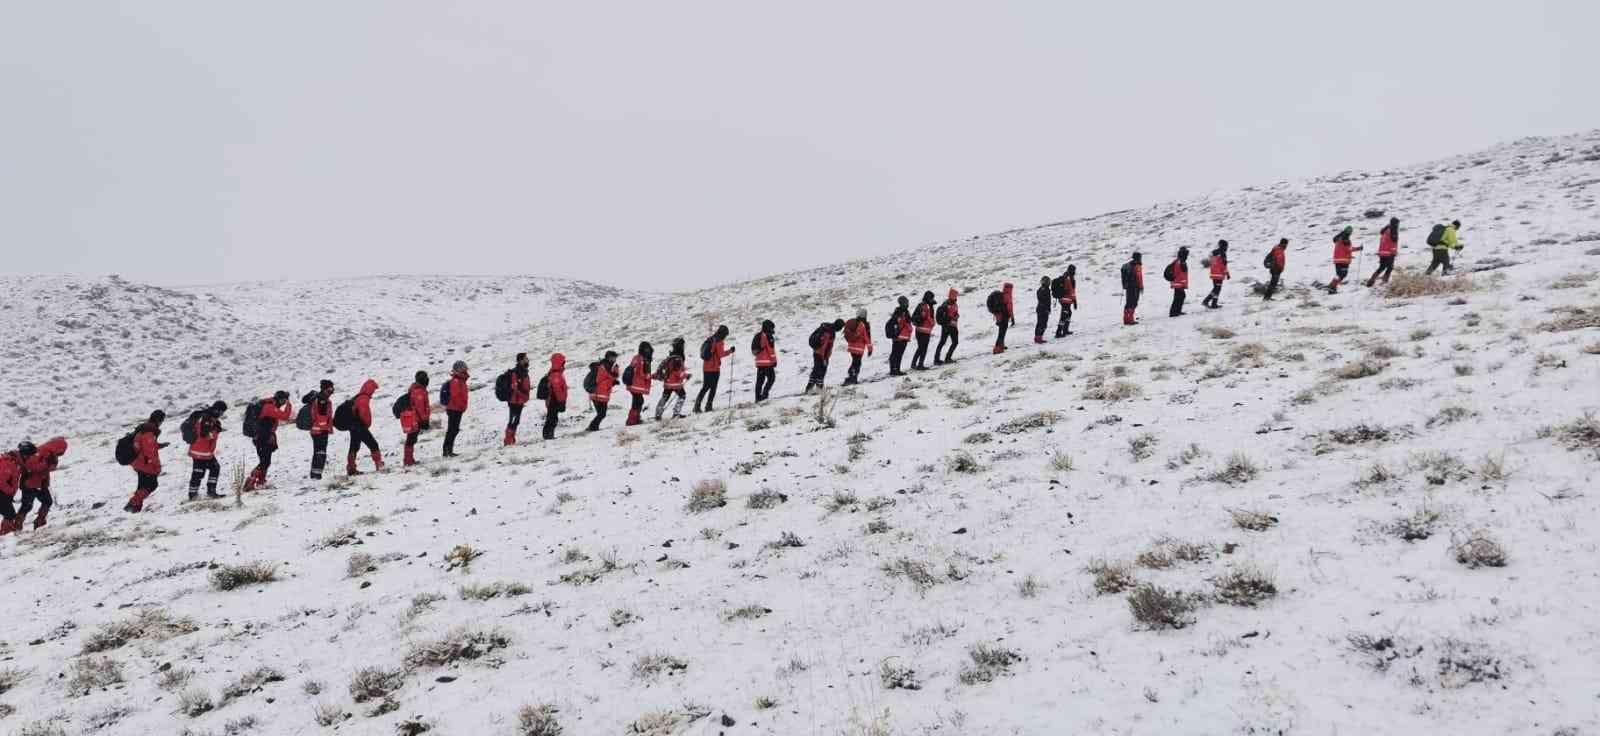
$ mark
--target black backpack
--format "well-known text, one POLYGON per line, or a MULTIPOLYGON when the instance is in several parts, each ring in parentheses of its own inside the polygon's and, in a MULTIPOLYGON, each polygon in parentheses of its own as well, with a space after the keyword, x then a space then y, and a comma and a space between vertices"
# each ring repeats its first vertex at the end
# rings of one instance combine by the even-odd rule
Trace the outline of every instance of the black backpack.
POLYGON ((346 400, 338 405, 334 413, 333 420, 333 425, 336 430, 348 432, 352 430, 357 422, 354 410, 353 398, 346 400))
POLYGON ((1275 261, 1272 250, 1269 250, 1264 257, 1263 262, 1263 267, 1269 270, 1269 271, 1273 269, 1275 265, 1275 261))
POLYGON ((1000 315, 1004 314, 1004 297, 1001 291, 996 290, 991 292, 988 296, 986 302, 986 307, 991 314, 1000 315))
POLYGON ((194 411, 180 427, 180 433, 183 440, 186 444, 192 445, 198 437, 198 424, 200 420, 204 415, 204 411, 194 411))
POLYGON ((1063 299, 1066 295, 1066 282, 1064 276, 1059 276, 1051 281, 1051 292, 1053 297, 1058 300, 1063 299))
POLYGON ((439 395, 439 403, 442 407, 446 407, 450 400, 450 386, 453 380, 453 378, 444 381, 441 385, 439 395))
POLYGON ((400 418, 403 413, 411 409, 411 404, 409 392, 399 395, 393 405, 392 411, 395 418, 400 418))
POLYGON ((950 322, 948 308, 948 303, 940 304, 935 313, 935 319, 937 324, 943 327, 948 326, 950 322))
POLYGON ((124 466, 131 464, 136 457, 137 453, 134 443, 135 432, 131 432, 119 439, 115 447, 114 456, 117 463, 124 466))
POLYGON ((508 370, 498 376, 495 383, 495 396, 497 400, 504 402, 508 402, 511 397, 512 371, 508 370))
POLYGON ((823 334, 825 330, 825 326, 820 326, 813 331, 809 337, 808 343, 813 350, 820 349, 824 339, 823 334))
POLYGON ((764 333, 759 331, 752 337, 751 341, 750 350, 753 355, 760 352, 760 338, 764 333))
POLYGON ((547 400, 549 397, 549 379, 548 374, 542 377, 537 385, 535 397, 540 400, 547 400))
MULTIPOLYGON (((582 385, 585 391, 589 393, 594 393, 597 389, 597 378, 598 364, 591 364, 588 372, 583 380, 582 385)), ((709 339, 707 343, 709 346, 709 339)))
POLYGON ((1446 228, 1444 224, 1435 224, 1430 231, 1426 239, 1427 246, 1438 246, 1442 241, 1446 228))
POLYGON ((623 371, 621 379, 622 383, 626 386, 630 386, 633 384, 634 370, 633 364, 631 362, 623 371))
POLYGON ((303 431, 309 431, 312 427, 312 409, 311 402, 316 400, 313 397, 304 402, 298 411, 295 420, 295 424, 297 428, 303 431))
POLYGON ((892 340, 897 338, 899 330, 899 313, 898 310, 889 317, 884 326, 884 332, 885 336, 892 340))
POLYGON ((1166 281, 1170 282, 1175 279, 1175 271, 1176 261, 1168 263, 1163 272, 1163 277, 1166 281))
POLYGON ((253 438, 256 436, 260 418, 260 400, 249 402, 245 410, 241 430, 242 436, 253 438))
POLYGON ((708 337, 703 343, 701 349, 701 359, 706 361, 711 360, 713 352, 713 339, 708 337))

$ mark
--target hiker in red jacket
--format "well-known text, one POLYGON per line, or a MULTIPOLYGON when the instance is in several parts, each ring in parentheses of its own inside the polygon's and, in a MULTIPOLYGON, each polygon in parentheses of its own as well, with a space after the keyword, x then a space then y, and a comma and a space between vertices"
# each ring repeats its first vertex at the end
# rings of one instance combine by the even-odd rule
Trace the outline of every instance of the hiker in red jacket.
POLYGON ((553 353, 550 359, 551 367, 543 380, 546 385, 545 398, 546 414, 542 434, 543 440, 553 440, 560 413, 565 412, 568 395, 568 387, 564 376, 565 358, 562 353, 553 353))
POLYGON ((447 414, 447 427, 442 449, 442 456, 447 458, 456 456, 454 445, 460 431, 461 420, 468 407, 469 399, 468 379, 470 375, 466 362, 458 360, 454 362, 449 378, 441 389, 441 403, 447 414))
POLYGON ((1069 264, 1066 271, 1052 283, 1052 293, 1057 299, 1060 305, 1060 313, 1056 330, 1055 337, 1060 338, 1072 334, 1070 330, 1070 322, 1073 310, 1077 307, 1075 265, 1069 264))
POLYGON ((359 392, 353 399, 352 406, 354 416, 349 433, 350 437, 347 459, 347 475, 353 476, 362 474, 357 467, 357 459, 360 448, 364 446, 369 450, 376 472, 382 472, 384 468, 382 456, 379 446, 371 430, 373 419, 370 405, 373 393, 379 388, 379 384, 370 378, 363 383, 359 392))
POLYGON ((1176 317, 1184 314, 1182 309, 1188 285, 1188 272, 1187 259, 1189 252, 1188 247, 1180 247, 1175 258, 1168 266, 1164 272, 1164 278, 1169 281, 1173 292, 1173 299, 1169 311, 1169 317, 1176 317))
POLYGON ((619 372, 616 366, 617 352, 607 350, 602 359, 590 364, 590 374, 585 380, 585 388, 588 392, 595 415, 587 427, 588 432, 598 431, 607 412, 609 399, 613 388, 619 379, 619 372))
POLYGON ((144 501, 158 488, 158 477, 161 471, 159 451, 168 445, 158 441, 161 425, 165 418, 164 411, 154 410, 146 422, 140 424, 134 431, 133 440, 135 455, 130 465, 137 477, 136 490, 125 505, 123 511, 131 513, 142 513, 144 501))
POLYGON ((1232 279, 1228 266, 1228 251, 1229 245, 1226 240, 1219 240, 1217 246, 1211 253, 1208 259, 1208 266, 1213 287, 1210 293, 1203 301, 1203 305, 1211 309, 1220 308, 1219 298, 1224 280, 1232 279))
POLYGON ((927 350, 936 321, 935 315, 936 307, 936 301, 933 291, 925 291, 921 301, 917 306, 912 315, 912 322, 914 327, 917 346, 912 359, 912 370, 927 370, 926 360, 927 350))
POLYGON ((418 371, 414 377, 414 383, 408 388, 406 404, 399 418, 405 438, 403 449, 403 467, 409 467, 417 464, 414 453, 414 447, 421 431, 428 425, 431 412, 430 399, 428 388, 430 377, 426 371, 418 371))
POLYGON ((676 397, 676 403, 673 409, 673 418, 683 418, 682 408, 686 398, 685 385, 689 377, 686 365, 685 341, 682 337, 672 340, 669 356, 662 361, 657 370, 655 377, 663 382, 663 392, 655 410, 655 420, 660 421, 670 400, 676 397))
POLYGON ((653 346, 648 342, 641 342, 637 352, 624 372, 622 380, 631 396, 630 409, 625 422, 625 426, 635 426, 642 422, 641 414, 647 397, 651 391, 651 380, 653 353, 653 346))
POLYGON ((1264 265, 1268 268, 1270 278, 1264 292, 1264 300, 1271 300, 1280 283, 1281 276, 1286 266, 1286 252, 1289 241, 1287 238, 1281 238, 1277 245, 1272 248, 1264 259, 1264 265))
POLYGON ((828 364, 831 359, 837 332, 844 328, 844 320, 837 319, 832 322, 821 323, 812 333, 808 342, 812 349, 813 359, 813 367, 804 392, 808 394, 815 388, 823 387, 828 364))
POLYGON ((764 401, 769 397, 772 386, 775 382, 775 369, 778 361, 775 343, 775 323, 770 320, 763 320, 757 333, 753 336, 751 348, 756 368, 755 397, 756 402, 764 401))
POLYGON ((276 431, 279 422, 290 420, 293 416, 288 392, 280 390, 270 397, 262 399, 259 403, 256 423, 254 427, 253 443, 258 455, 258 464, 248 476, 243 491, 253 491, 265 487, 273 455, 278 447, 276 431))
POLYGON ((25 460, 22 451, 27 450, 29 454, 36 451, 31 442, 22 442, 17 450, 0 454, 0 536, 16 531, 20 525, 14 505, 15 496, 19 489, 25 460))
POLYGON ((862 363, 863 355, 871 356, 875 349, 872 339, 866 309, 858 309, 855 317, 844 324, 843 332, 851 362, 846 378, 841 385, 853 385, 859 383, 859 374, 862 363))
POLYGON ((1353 232, 1353 227, 1348 226, 1333 237, 1333 262, 1336 276, 1328 283, 1327 290, 1329 294, 1336 294, 1338 287, 1348 275, 1354 252, 1363 250, 1362 246, 1353 246, 1351 240, 1353 232))
POLYGON ((1144 287, 1142 264, 1142 254, 1134 251, 1129 262, 1125 263, 1120 270, 1121 286, 1125 293, 1125 303, 1123 317, 1123 325, 1137 325, 1136 314, 1137 306, 1144 287))
POLYGON ((995 319, 998 331, 993 353, 997 354, 1006 351, 1005 338, 1008 327, 1015 325, 1015 319, 1013 293, 1013 283, 1005 282, 1002 287, 998 301, 994 299, 994 293, 991 293, 990 303, 986 305, 995 319))
POLYGON ((33 530, 46 525, 49 511, 53 504, 50 483, 50 476, 69 447, 63 437, 54 437, 36 448, 26 443, 19 445, 18 454, 22 456, 21 473, 18 485, 21 491, 21 500, 14 517, 12 532, 20 529, 35 502, 39 503, 39 510, 32 525, 33 530))
POLYGON ((714 333, 703 342, 701 349, 701 356, 703 363, 703 385, 698 393, 693 412, 712 411, 720 375, 721 359, 734 354, 734 348, 724 345, 730 330, 724 325, 718 327, 714 333))
POLYGON ((526 353, 517 353, 514 365, 510 372, 508 404, 508 419, 503 440, 503 446, 514 446, 522 412, 533 391, 533 386, 529 370, 529 360, 526 353))
POLYGON ((1380 240, 1377 254, 1379 258, 1379 266, 1366 283, 1367 287, 1371 288, 1381 279, 1382 283, 1387 283, 1392 272, 1394 263, 1398 253, 1398 237, 1400 226, 1399 218, 1391 218, 1388 224, 1380 230, 1380 240))
POLYGON ((312 480, 321 480, 326 463, 327 447, 330 435, 334 430, 332 423, 335 409, 331 400, 335 387, 331 380, 323 379, 320 383, 318 392, 306 398, 310 403, 310 413, 311 426, 309 430, 313 445, 313 450, 309 475, 312 480))
POLYGON ((940 341, 936 344, 934 352, 934 365, 954 362, 953 354, 959 342, 959 308, 957 303, 958 291, 951 287, 947 292, 947 298, 935 312, 935 321, 940 327, 940 341), (950 346, 948 351, 944 350, 947 340, 950 346))
POLYGON ((192 434, 194 439, 189 445, 188 454, 192 461, 192 469, 188 491, 188 500, 197 500, 202 479, 206 481, 206 495, 210 498, 223 498, 216 490, 220 474, 220 464, 215 455, 216 445, 223 428, 221 420, 227 409, 226 402, 216 401, 193 420, 192 434))
POLYGON ((897 299, 897 306, 886 325, 885 335, 891 340, 891 353, 889 357, 890 370, 889 375, 893 377, 906 375, 901 368, 905 350, 914 333, 914 328, 907 297, 902 296, 897 299))

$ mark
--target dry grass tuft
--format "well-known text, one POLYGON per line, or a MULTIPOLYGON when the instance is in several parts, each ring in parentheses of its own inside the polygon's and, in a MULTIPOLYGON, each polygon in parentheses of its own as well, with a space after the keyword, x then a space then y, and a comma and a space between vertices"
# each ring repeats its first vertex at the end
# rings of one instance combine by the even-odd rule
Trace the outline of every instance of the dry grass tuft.
POLYGON ((1279 522, 1278 518, 1263 511, 1242 509, 1230 509, 1229 513, 1235 526, 1248 531, 1263 531, 1274 526, 1279 522))
POLYGON ((1595 328, 1600 327, 1600 305, 1585 307, 1567 307, 1551 310, 1562 315, 1553 320, 1539 325, 1538 330, 1546 332, 1561 332, 1595 328))
POLYGON ((1248 456, 1241 451, 1235 451, 1229 455, 1222 467, 1200 476, 1203 481, 1233 485, 1249 482, 1259 476, 1260 470, 1248 456))
POLYGON ((1131 612, 1136 622, 1148 629, 1181 629, 1193 623, 1193 613, 1195 605, 1190 596, 1178 591, 1174 591, 1147 584, 1140 586, 1127 595, 1127 601, 1131 612))
POLYGON ((686 508, 689 513, 698 513, 720 508, 726 505, 726 483, 720 479, 702 479, 694 484, 686 508))
POLYGON ((1600 416, 1593 411, 1588 411, 1581 417, 1565 424, 1546 427, 1539 431, 1540 438, 1554 438, 1563 446, 1571 450, 1593 450, 1600 451, 1600 416))
POLYGON ((1230 571, 1213 580, 1214 594, 1218 600, 1236 606, 1253 607, 1277 594, 1275 582, 1271 576, 1256 567, 1241 567, 1230 571))
POLYGON ((210 581, 213 588, 220 591, 229 591, 248 585, 269 583, 276 580, 276 564, 258 561, 237 565, 224 565, 211 572, 210 581))
POLYGON ((1354 380, 1379 375, 1388 365, 1376 360, 1364 358, 1360 360, 1351 362, 1334 370, 1333 375, 1342 380, 1354 380))
POLYGON ((348 686, 349 694, 354 702, 359 703, 387 698, 390 694, 396 691, 403 685, 404 675, 400 670, 390 670, 374 667, 364 667, 353 674, 348 686))
POLYGON ((1212 338, 1221 340, 1230 339, 1236 336, 1235 332, 1225 327, 1215 326, 1202 326, 1197 328, 1199 332, 1212 338))
POLYGON ((992 682, 999 677, 1009 674, 1011 666, 1023 660, 1022 655, 1016 651, 996 644, 979 643, 969 649, 968 654, 971 662, 958 672, 958 680, 964 685, 974 685, 992 682))
POLYGON ((1107 383, 1101 382, 1090 385, 1083 392, 1082 397, 1087 400, 1097 400, 1115 402, 1129 399, 1142 395, 1142 388, 1137 384, 1130 381, 1116 381, 1107 383))
POLYGON ((198 626, 190 618, 173 616, 162 607, 140 609, 133 617, 121 621, 104 623, 86 639, 81 648, 82 653, 96 653, 116 649, 136 640, 162 641, 198 630, 198 626))
POLYGON ((1047 410, 1033 413, 1007 421, 996 428, 995 432, 999 434, 1016 434, 1035 429, 1051 427, 1059 418, 1058 413, 1052 410, 1047 410))
POLYGON ((1467 293, 1475 290, 1477 286, 1468 275, 1445 277, 1437 277, 1410 270, 1395 271, 1384 291, 1385 297, 1402 299, 1429 296, 1454 295, 1467 293))
POLYGON ((920 591, 925 591, 940 583, 939 579, 932 573, 929 565, 924 562, 907 558, 899 558, 893 561, 884 563, 881 568, 884 573, 890 577, 904 577, 909 581, 920 591))
POLYGON ((1086 571, 1094 575, 1094 588, 1097 593, 1103 595, 1121 593, 1137 585, 1132 564, 1124 560, 1113 561, 1102 558, 1094 558, 1086 567, 1086 571))
POLYGON ((413 670, 431 667, 439 667, 480 658, 496 650, 506 648, 510 643, 509 635, 497 630, 482 630, 457 627, 437 639, 414 643, 403 659, 405 666, 413 670))
POLYGON ((1507 556, 1503 547, 1484 530, 1479 529, 1470 531, 1459 537, 1452 535, 1451 553, 1457 562, 1473 569, 1481 567, 1502 567, 1506 565, 1507 556))
POLYGON ((687 662, 673 655, 657 653, 642 655, 636 659, 632 666, 632 675, 638 679, 652 679, 663 674, 670 676, 684 671, 689 667, 687 662))
POLYGON ((120 662, 109 657, 86 657, 76 658, 72 664, 72 673, 67 682, 67 689, 71 693, 79 696, 97 688, 102 688, 124 682, 123 668, 120 662))
POLYGON ((563 735, 563 729, 556 719, 557 709, 551 704, 525 705, 520 708, 517 715, 516 736, 559 736, 563 735))

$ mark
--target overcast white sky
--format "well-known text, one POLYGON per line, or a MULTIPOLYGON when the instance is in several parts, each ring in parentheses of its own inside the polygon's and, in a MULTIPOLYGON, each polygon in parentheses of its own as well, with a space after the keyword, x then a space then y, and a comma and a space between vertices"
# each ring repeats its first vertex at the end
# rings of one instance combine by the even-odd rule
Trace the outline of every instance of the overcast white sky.
POLYGON ((0 0, 0 273, 109 273, 164 284, 393 273, 530 273, 583 278, 627 287, 679 290, 1243 185, 1352 169, 1400 166, 1528 135, 1568 133, 1600 126, 1600 2, 898 2, 436 2, 420 0, 63 2, 0 0))

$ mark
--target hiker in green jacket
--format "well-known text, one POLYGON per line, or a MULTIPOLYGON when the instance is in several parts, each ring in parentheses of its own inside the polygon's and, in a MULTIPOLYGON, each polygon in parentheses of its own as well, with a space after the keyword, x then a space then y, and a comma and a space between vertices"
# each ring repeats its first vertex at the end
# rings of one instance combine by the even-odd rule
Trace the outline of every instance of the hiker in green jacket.
POLYGON ((1459 251, 1462 247, 1458 239, 1458 231, 1461 225, 1460 220, 1454 220, 1444 230, 1437 243, 1433 245, 1433 259, 1426 272, 1429 276, 1434 273, 1435 269, 1442 267, 1442 275, 1450 275, 1454 270, 1450 260, 1450 251, 1459 251))

